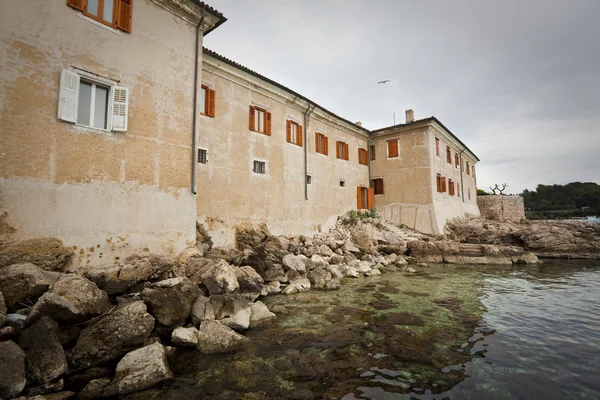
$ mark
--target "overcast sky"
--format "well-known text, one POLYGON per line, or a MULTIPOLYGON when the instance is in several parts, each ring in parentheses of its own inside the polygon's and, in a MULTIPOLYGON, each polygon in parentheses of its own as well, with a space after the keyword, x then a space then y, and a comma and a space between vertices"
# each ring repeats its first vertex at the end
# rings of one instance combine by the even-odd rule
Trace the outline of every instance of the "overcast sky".
POLYGON ((367 129, 375 129, 392 125, 394 112, 397 122, 404 122, 404 109, 413 108, 417 119, 435 115, 479 156, 478 181, 480 189, 506 182, 511 193, 534 188, 539 183, 549 184, 600 180, 600 0, 438 0, 379 0, 371 1, 339 0, 207 0, 209 4, 225 14, 228 21, 205 38, 205 46, 254 70, 300 93, 346 119, 362 122, 367 129), (382 79, 391 79, 390 83, 377 85, 382 79))

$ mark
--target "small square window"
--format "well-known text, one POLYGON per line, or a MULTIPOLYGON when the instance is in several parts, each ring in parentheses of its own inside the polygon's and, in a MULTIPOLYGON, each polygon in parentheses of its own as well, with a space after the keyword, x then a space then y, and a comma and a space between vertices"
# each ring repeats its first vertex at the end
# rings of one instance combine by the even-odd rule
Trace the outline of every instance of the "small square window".
POLYGON ((203 164, 207 164, 207 150, 205 149, 198 149, 198 163, 203 164))
POLYGON ((306 178, 306 183, 310 185, 311 183, 312 185, 312 177, 311 175, 307 175, 306 178))
POLYGON ((345 187, 345 182, 344 180, 340 180, 339 182, 339 186, 341 187, 345 187))
POLYGON ((266 172, 266 163, 262 161, 259 161, 255 160, 253 166, 253 172, 259 174, 265 174, 266 172))

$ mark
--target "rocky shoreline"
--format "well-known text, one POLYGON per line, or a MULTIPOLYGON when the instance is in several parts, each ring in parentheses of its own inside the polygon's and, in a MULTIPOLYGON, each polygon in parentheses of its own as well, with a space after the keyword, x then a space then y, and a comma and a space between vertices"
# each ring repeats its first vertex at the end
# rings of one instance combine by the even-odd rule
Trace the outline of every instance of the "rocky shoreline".
POLYGON ((343 279, 378 275, 390 269, 400 269, 409 274, 429 263, 468 264, 531 264, 539 262, 538 257, 583 255, 600 259, 600 227, 563 223, 501 223, 472 218, 449 222, 445 236, 428 236, 373 218, 342 217, 330 232, 312 237, 275 237, 263 226, 238 226, 235 249, 213 248, 210 238, 199 225, 197 246, 186 250, 173 260, 145 252, 132 255, 124 261, 100 267, 73 269, 70 263, 74 251, 53 238, 0 241, 0 398, 81 399, 120 397, 148 388, 172 377, 168 361, 178 347, 190 347, 206 354, 234 351, 246 345, 245 331, 270 322, 276 317, 259 298, 278 294, 291 295, 310 290, 337 290, 343 279))

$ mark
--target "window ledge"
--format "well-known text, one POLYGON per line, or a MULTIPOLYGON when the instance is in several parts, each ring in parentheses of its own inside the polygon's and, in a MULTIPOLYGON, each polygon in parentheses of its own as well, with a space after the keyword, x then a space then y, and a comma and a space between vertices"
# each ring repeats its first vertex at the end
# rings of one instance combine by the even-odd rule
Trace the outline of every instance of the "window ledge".
POLYGON ((82 12, 77 12, 78 17, 79 17, 91 23, 109 31, 115 34, 120 35, 121 35, 121 31, 108 26, 97 21, 84 15, 82 12))
POLYGON ((96 134, 101 134, 105 136, 113 137, 117 136, 117 132, 109 131, 109 130, 92 127, 84 125, 76 124, 72 124, 72 129, 76 131, 89 133, 96 134))

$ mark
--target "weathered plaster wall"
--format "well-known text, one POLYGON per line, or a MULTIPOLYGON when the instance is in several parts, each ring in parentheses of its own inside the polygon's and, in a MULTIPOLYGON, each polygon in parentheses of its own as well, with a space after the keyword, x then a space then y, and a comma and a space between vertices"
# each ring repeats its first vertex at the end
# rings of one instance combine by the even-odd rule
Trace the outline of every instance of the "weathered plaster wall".
POLYGON ((434 122, 429 128, 428 145, 433 167, 431 171, 431 190, 433 194, 433 203, 435 212, 436 228, 435 233, 442 233, 446 222, 451 219, 471 215, 479 216, 480 212, 477 206, 476 181, 472 173, 466 174, 466 162, 469 161, 469 167, 476 164, 477 160, 467 151, 461 152, 463 148, 459 143, 434 122), (437 192, 436 174, 446 177, 446 192, 442 193, 437 192), (455 168, 455 153, 459 153, 465 168, 455 168), (455 185, 455 196, 450 196, 448 179, 452 179, 455 185), (440 139, 440 156, 436 155, 435 137, 440 139), (451 150, 451 163, 447 163, 446 150, 448 145, 451 150), (456 191, 456 183, 460 183, 460 191, 456 191))
POLYGON ((507 221, 519 222, 525 219, 524 200, 522 197, 518 196, 489 195, 477 197, 477 202, 482 216, 490 220, 507 221))
POLYGON ((81 263, 106 264, 133 250, 146 247, 157 253, 176 253, 195 240, 195 199, 191 192, 191 134, 195 32, 194 26, 148 0, 137 0, 134 5, 132 34, 111 30, 93 23, 66 5, 64 0, 29 0, 26 8, 21 1, 10 0, 0 3, 0 207, 8 211, 9 219, 20 237, 55 236, 79 250, 81 263), (130 89, 129 131, 114 133, 75 126, 57 119, 60 71, 77 67, 118 81, 130 89))
POLYGON ((209 56, 205 55, 203 65, 203 83, 216 91, 216 117, 201 117, 198 147, 208 149, 208 164, 198 164, 198 188, 197 205, 198 221, 206 225, 216 244, 233 244, 236 225, 245 222, 255 223, 266 222, 272 234, 311 234, 335 224, 337 215, 357 207, 357 186, 368 186, 368 167, 358 163, 358 146, 366 148, 367 136, 358 129, 316 110, 310 118, 308 129, 304 128, 304 137, 308 152, 308 174, 313 177, 308 189, 308 201, 305 197, 304 148, 286 141, 286 120, 290 117, 303 125, 303 113, 307 105, 290 94, 253 76, 209 56), (249 107, 252 103, 267 108, 272 114, 272 135, 268 136, 249 130, 249 107), (329 156, 315 153, 315 130, 329 137, 329 156), (335 144, 337 137, 346 140, 349 145, 349 161, 336 159, 335 144), (252 173, 254 159, 266 162, 266 175, 252 173), (339 180, 345 180, 347 186, 339 187, 339 180))
POLYGON ((405 225, 423 232, 430 233, 434 231, 435 226, 430 185, 431 175, 431 159, 427 145, 428 139, 426 128, 419 127, 411 130, 391 130, 382 135, 378 135, 371 143, 375 148, 375 160, 371 160, 371 179, 378 178, 383 178, 384 186, 384 193, 380 195, 375 195, 375 206, 380 214, 386 219, 392 222, 405 225), (399 140, 399 157, 393 158, 388 158, 388 144, 389 140, 399 140))

